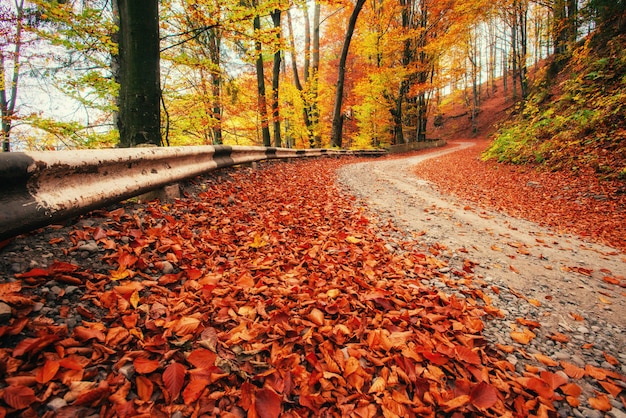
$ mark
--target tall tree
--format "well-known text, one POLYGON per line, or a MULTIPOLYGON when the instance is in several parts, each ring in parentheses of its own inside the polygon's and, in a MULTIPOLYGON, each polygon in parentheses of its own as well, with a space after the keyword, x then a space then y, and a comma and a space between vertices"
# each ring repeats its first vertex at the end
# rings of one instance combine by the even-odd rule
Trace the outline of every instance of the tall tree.
MULTIPOLYGON (((267 105, 264 70, 264 64, 262 48, 262 43, 260 39, 261 25, 261 20, 258 12, 254 17, 253 22, 253 26, 255 34, 256 68, 258 107, 258 109, 261 121, 261 125, 263 145, 267 147, 271 146, 271 140, 269 126, 269 120, 267 110, 267 105)), ((253 5, 258 8, 258 0, 253 0, 253 5)))
POLYGON ((344 84, 345 82, 345 68, 351 41, 357 21, 359 15, 365 3, 365 0, 357 0, 349 20, 343 45, 339 63, 336 91, 334 104, 330 147, 342 147, 342 133, 344 116, 342 110, 344 84))
POLYGON ((274 146, 279 147, 281 146, 281 128, 279 110, 279 87, 280 79, 281 57, 281 15, 282 11, 278 8, 271 12, 271 16, 276 33, 277 43, 276 49, 274 53, 272 77, 272 116, 274 139, 274 146))
POLYGON ((0 6, 0 13, 3 18, 1 30, 3 35, 1 36, 7 40, 0 44, 0 105, 2 152, 10 152, 11 148, 10 143, 10 134, 15 115, 15 108, 17 100, 21 60, 22 37, 24 28, 24 0, 14 2, 16 9, 13 13, 7 8, 0 6), (7 71, 6 66, 10 60, 13 63, 12 70, 7 71), (13 49, 9 50, 12 45, 13 49))
POLYGON ((161 145, 160 114, 160 100, 161 96, 160 81, 159 19, 158 8, 158 0, 117 0, 120 17, 119 39, 120 77, 119 108, 120 114, 118 124, 120 135, 120 145, 124 147, 131 147, 141 144, 161 145))

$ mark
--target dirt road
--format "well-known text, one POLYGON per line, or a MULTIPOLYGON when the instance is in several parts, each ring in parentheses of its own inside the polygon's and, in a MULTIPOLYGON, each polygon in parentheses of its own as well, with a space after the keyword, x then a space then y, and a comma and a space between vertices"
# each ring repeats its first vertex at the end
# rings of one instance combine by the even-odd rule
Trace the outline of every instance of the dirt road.
MULTIPOLYGON (((406 232, 408 237, 430 246, 437 244, 446 246, 441 255, 448 260, 450 271, 461 269, 471 260, 474 275, 485 282, 487 287, 497 287, 533 303, 531 314, 540 318, 543 328, 549 332, 569 331, 584 339, 593 338, 592 328, 605 336, 610 335, 617 347, 626 347, 626 306, 625 289, 603 281, 605 277, 626 274, 626 255, 611 248, 583 241, 575 237, 561 235, 530 222, 501 214, 477 209, 470 204, 440 193, 434 184, 417 178, 411 168, 422 161, 473 146, 473 142, 457 142, 451 147, 412 157, 351 165, 340 170, 340 181, 372 210, 384 218, 391 218, 397 227, 406 232)), ((510 308, 506 298, 501 301, 500 308, 506 311, 510 308)))

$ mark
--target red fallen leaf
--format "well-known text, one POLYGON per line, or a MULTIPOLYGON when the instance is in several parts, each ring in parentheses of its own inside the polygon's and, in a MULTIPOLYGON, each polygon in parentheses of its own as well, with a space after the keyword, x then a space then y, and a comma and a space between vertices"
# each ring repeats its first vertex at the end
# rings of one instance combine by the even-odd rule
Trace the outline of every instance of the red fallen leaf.
POLYGON ((449 412, 455 409, 457 409, 465 405, 470 402, 471 398, 470 395, 463 395, 456 397, 445 402, 441 404, 445 412, 449 412))
POLYGON ((186 270, 186 274, 189 279, 192 280, 196 280, 203 276, 203 271, 195 268, 191 268, 191 269, 186 270))
POLYGON ((269 388, 262 388, 257 390, 255 396, 255 410, 260 418, 276 418, 280 415, 281 409, 281 396, 269 388))
POLYGON ((50 360, 46 360, 43 366, 37 370, 36 376, 37 382, 42 384, 46 383, 51 380, 55 376, 59 369, 60 365, 58 361, 50 360))
POLYGON ((93 389, 84 392, 78 395, 76 399, 73 403, 74 406, 91 405, 103 400, 107 398, 110 393, 110 389, 105 380, 99 386, 93 389))
POLYGON ((546 382, 541 379, 534 377, 530 377, 526 383, 526 388, 533 391, 538 394, 538 395, 547 399, 552 399, 554 396, 554 392, 550 385, 546 382))
POLYGON ((106 238, 107 236, 106 232, 100 227, 96 227, 93 232, 92 235, 93 240, 97 241, 101 239, 106 238))
POLYGON ((82 341, 87 341, 93 339, 95 339, 100 342, 105 342, 106 337, 102 331, 98 329, 90 328, 82 326, 78 326, 74 328, 73 336, 82 341))
POLYGON ((149 359, 141 357, 133 359, 133 365, 137 373, 144 374, 148 374, 154 372, 159 366, 159 361, 155 359, 149 359))
POLYGON ((217 355, 213 352, 209 350, 203 348, 199 348, 192 351, 187 358, 188 362, 197 368, 202 369, 207 369, 214 365, 217 355))
POLYGON ((118 258, 118 263, 121 271, 128 268, 133 267, 138 260, 138 257, 137 257, 132 254, 125 252, 120 254, 118 258))
POLYGON ((189 383, 185 388, 182 395, 184 400, 185 404, 189 405, 194 402, 198 400, 209 383, 209 379, 203 379, 199 378, 197 379, 192 379, 189 383))
POLYGON ((31 405, 36 399, 34 391, 29 387, 15 385, 11 385, 4 389, 3 398, 6 403, 13 408, 20 410, 20 409, 24 409, 31 405))
POLYGON ((57 335, 47 334, 36 338, 27 338, 18 343, 12 353, 13 357, 17 357, 21 356, 25 354, 35 354, 52 343, 57 341, 60 339, 57 335))
POLYGON ((547 383, 553 390, 558 388, 568 382, 567 378, 561 374, 557 373, 553 373, 548 371, 542 371, 540 374, 541 379, 547 383))
POLYGON ((498 399, 498 393, 496 389, 490 384, 484 382, 480 382, 471 390, 470 395, 470 402, 476 407, 480 409, 487 409, 493 406, 497 403, 498 399))
POLYGON ((39 268, 35 268, 28 271, 29 272, 15 274, 16 279, 17 278, 27 278, 42 277, 46 277, 50 275, 50 272, 46 269, 39 268))
POLYGON ((588 399, 589 405, 593 408, 597 410, 606 412, 611 410, 612 406, 607 395, 598 393, 596 398, 593 397, 588 399))
POLYGON ((77 265, 71 263, 65 262, 56 261, 51 265, 50 265, 48 269, 50 272, 59 273, 66 273, 73 272, 81 268, 77 265))
POLYGON ((137 376, 135 381, 137 388, 137 394, 141 400, 147 402, 151 399, 153 391, 154 385, 150 379, 144 376, 137 376))
POLYGON ((83 363, 79 362, 76 358, 71 358, 67 357, 69 358, 64 358, 60 360, 59 361, 59 365, 64 368, 66 369, 79 371, 84 370, 84 364, 87 362, 83 361, 83 363))
POLYGON ((163 381, 167 390, 171 394, 172 400, 176 400, 179 396, 183 386, 186 373, 186 369, 185 366, 177 362, 173 362, 167 367, 163 373, 163 381))
POLYGON ((478 353, 466 347, 462 346, 456 346, 455 351, 457 358, 461 361, 472 364, 477 365, 481 364, 482 361, 478 353))

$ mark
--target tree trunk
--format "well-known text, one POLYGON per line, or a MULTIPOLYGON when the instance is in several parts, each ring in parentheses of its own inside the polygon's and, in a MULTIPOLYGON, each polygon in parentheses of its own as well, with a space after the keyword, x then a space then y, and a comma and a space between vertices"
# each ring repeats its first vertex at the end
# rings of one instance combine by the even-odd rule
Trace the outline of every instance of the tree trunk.
POLYGON ((342 114, 343 92, 345 77, 345 68, 351 40, 356 24, 358 16, 365 3, 365 0, 357 0, 349 21, 339 63, 338 76, 333 114, 332 130, 331 135, 331 147, 342 147, 342 114))
POLYGON ((20 65, 23 27, 22 22, 24 15, 24 1, 22 0, 18 3, 15 3, 16 9, 16 26, 14 52, 13 50, 14 58, 13 69, 11 82, 10 95, 7 97, 5 78, 6 76, 4 55, 0 51, 0 105, 1 127, 2 152, 11 152, 10 139, 10 131, 11 131, 18 91, 18 86, 20 70, 20 65))
POLYGON ((311 94, 310 103, 310 117, 312 125, 313 139, 314 145, 317 149, 321 147, 321 135, 319 131, 320 114, 318 105, 319 87, 318 79, 320 60, 320 12, 321 8, 320 4, 316 1, 314 8, 313 28, 311 74, 309 79, 310 83, 310 90, 311 94))
POLYGON ((120 74, 119 108, 120 114, 118 125, 120 136, 120 146, 125 147, 131 147, 141 144, 162 145, 160 126, 160 99, 161 95, 160 86, 158 0, 117 0, 120 17, 119 42, 120 74))
MULTIPOLYGON (((281 56, 281 49, 277 49, 273 58, 272 89, 272 117, 274 132, 274 147, 280 147, 282 142, 281 137, 281 130, 279 106, 279 86, 280 78, 281 56)), ((281 17, 281 10, 276 9, 271 14, 272 21, 275 29, 277 29, 277 42, 280 43, 281 17)))
MULTIPOLYGON (((258 38, 255 42, 255 47, 257 55, 256 64, 257 81, 258 109, 260 115, 262 128, 262 134, 263 146, 267 147, 271 146, 271 140, 269 128, 269 124, 267 110, 265 85, 264 72, 264 66, 262 54, 262 45, 258 38)), ((254 17, 253 24, 255 32, 260 31, 261 27, 260 18, 258 15, 254 17)))

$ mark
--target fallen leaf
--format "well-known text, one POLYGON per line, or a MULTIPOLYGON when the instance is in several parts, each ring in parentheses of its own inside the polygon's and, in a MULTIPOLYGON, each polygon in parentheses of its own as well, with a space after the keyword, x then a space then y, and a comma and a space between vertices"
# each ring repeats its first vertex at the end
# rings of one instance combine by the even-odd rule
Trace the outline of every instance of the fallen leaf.
POLYGON ((607 412, 613 409, 608 397, 604 394, 597 393, 596 397, 592 397, 588 399, 589 405, 593 408, 597 410, 607 412))
POLYGON ((133 359, 133 365, 137 373, 144 374, 148 374, 154 372, 159 366, 159 361, 155 359, 149 359, 141 357, 133 359))
POLYGON ((558 366, 559 363, 551 358, 547 356, 540 353, 535 353, 534 356, 536 359, 542 363, 547 366, 558 366))
POLYGON ((281 397, 274 391, 268 388, 262 388, 257 390, 255 396, 255 408, 256 412, 260 418, 278 418, 281 411, 281 397))
POLYGON ((510 334, 511 338, 518 343, 526 345, 530 343, 530 341, 536 337, 537 336, 533 332, 526 328, 524 328, 523 331, 512 331, 510 334))
POLYGON ((480 382, 471 390, 470 395, 470 402, 476 407, 480 409, 486 409, 490 408, 496 404, 498 400, 498 393, 496 389, 490 384, 484 382, 480 382))
POLYGON ((172 400, 176 400, 179 396, 184 384, 185 374, 186 376, 186 370, 185 366, 177 362, 172 362, 169 366, 168 365, 163 373, 163 381, 167 390, 172 398, 172 400))
POLYGON ((571 363, 563 361, 561 361, 561 366, 566 375, 570 377, 570 378, 579 379, 585 376, 585 370, 571 363))
POLYGON ((10 385, 3 390, 2 396, 4 401, 10 406, 18 410, 24 409, 28 407, 35 402, 36 398, 34 391, 29 387, 13 385, 10 385))

